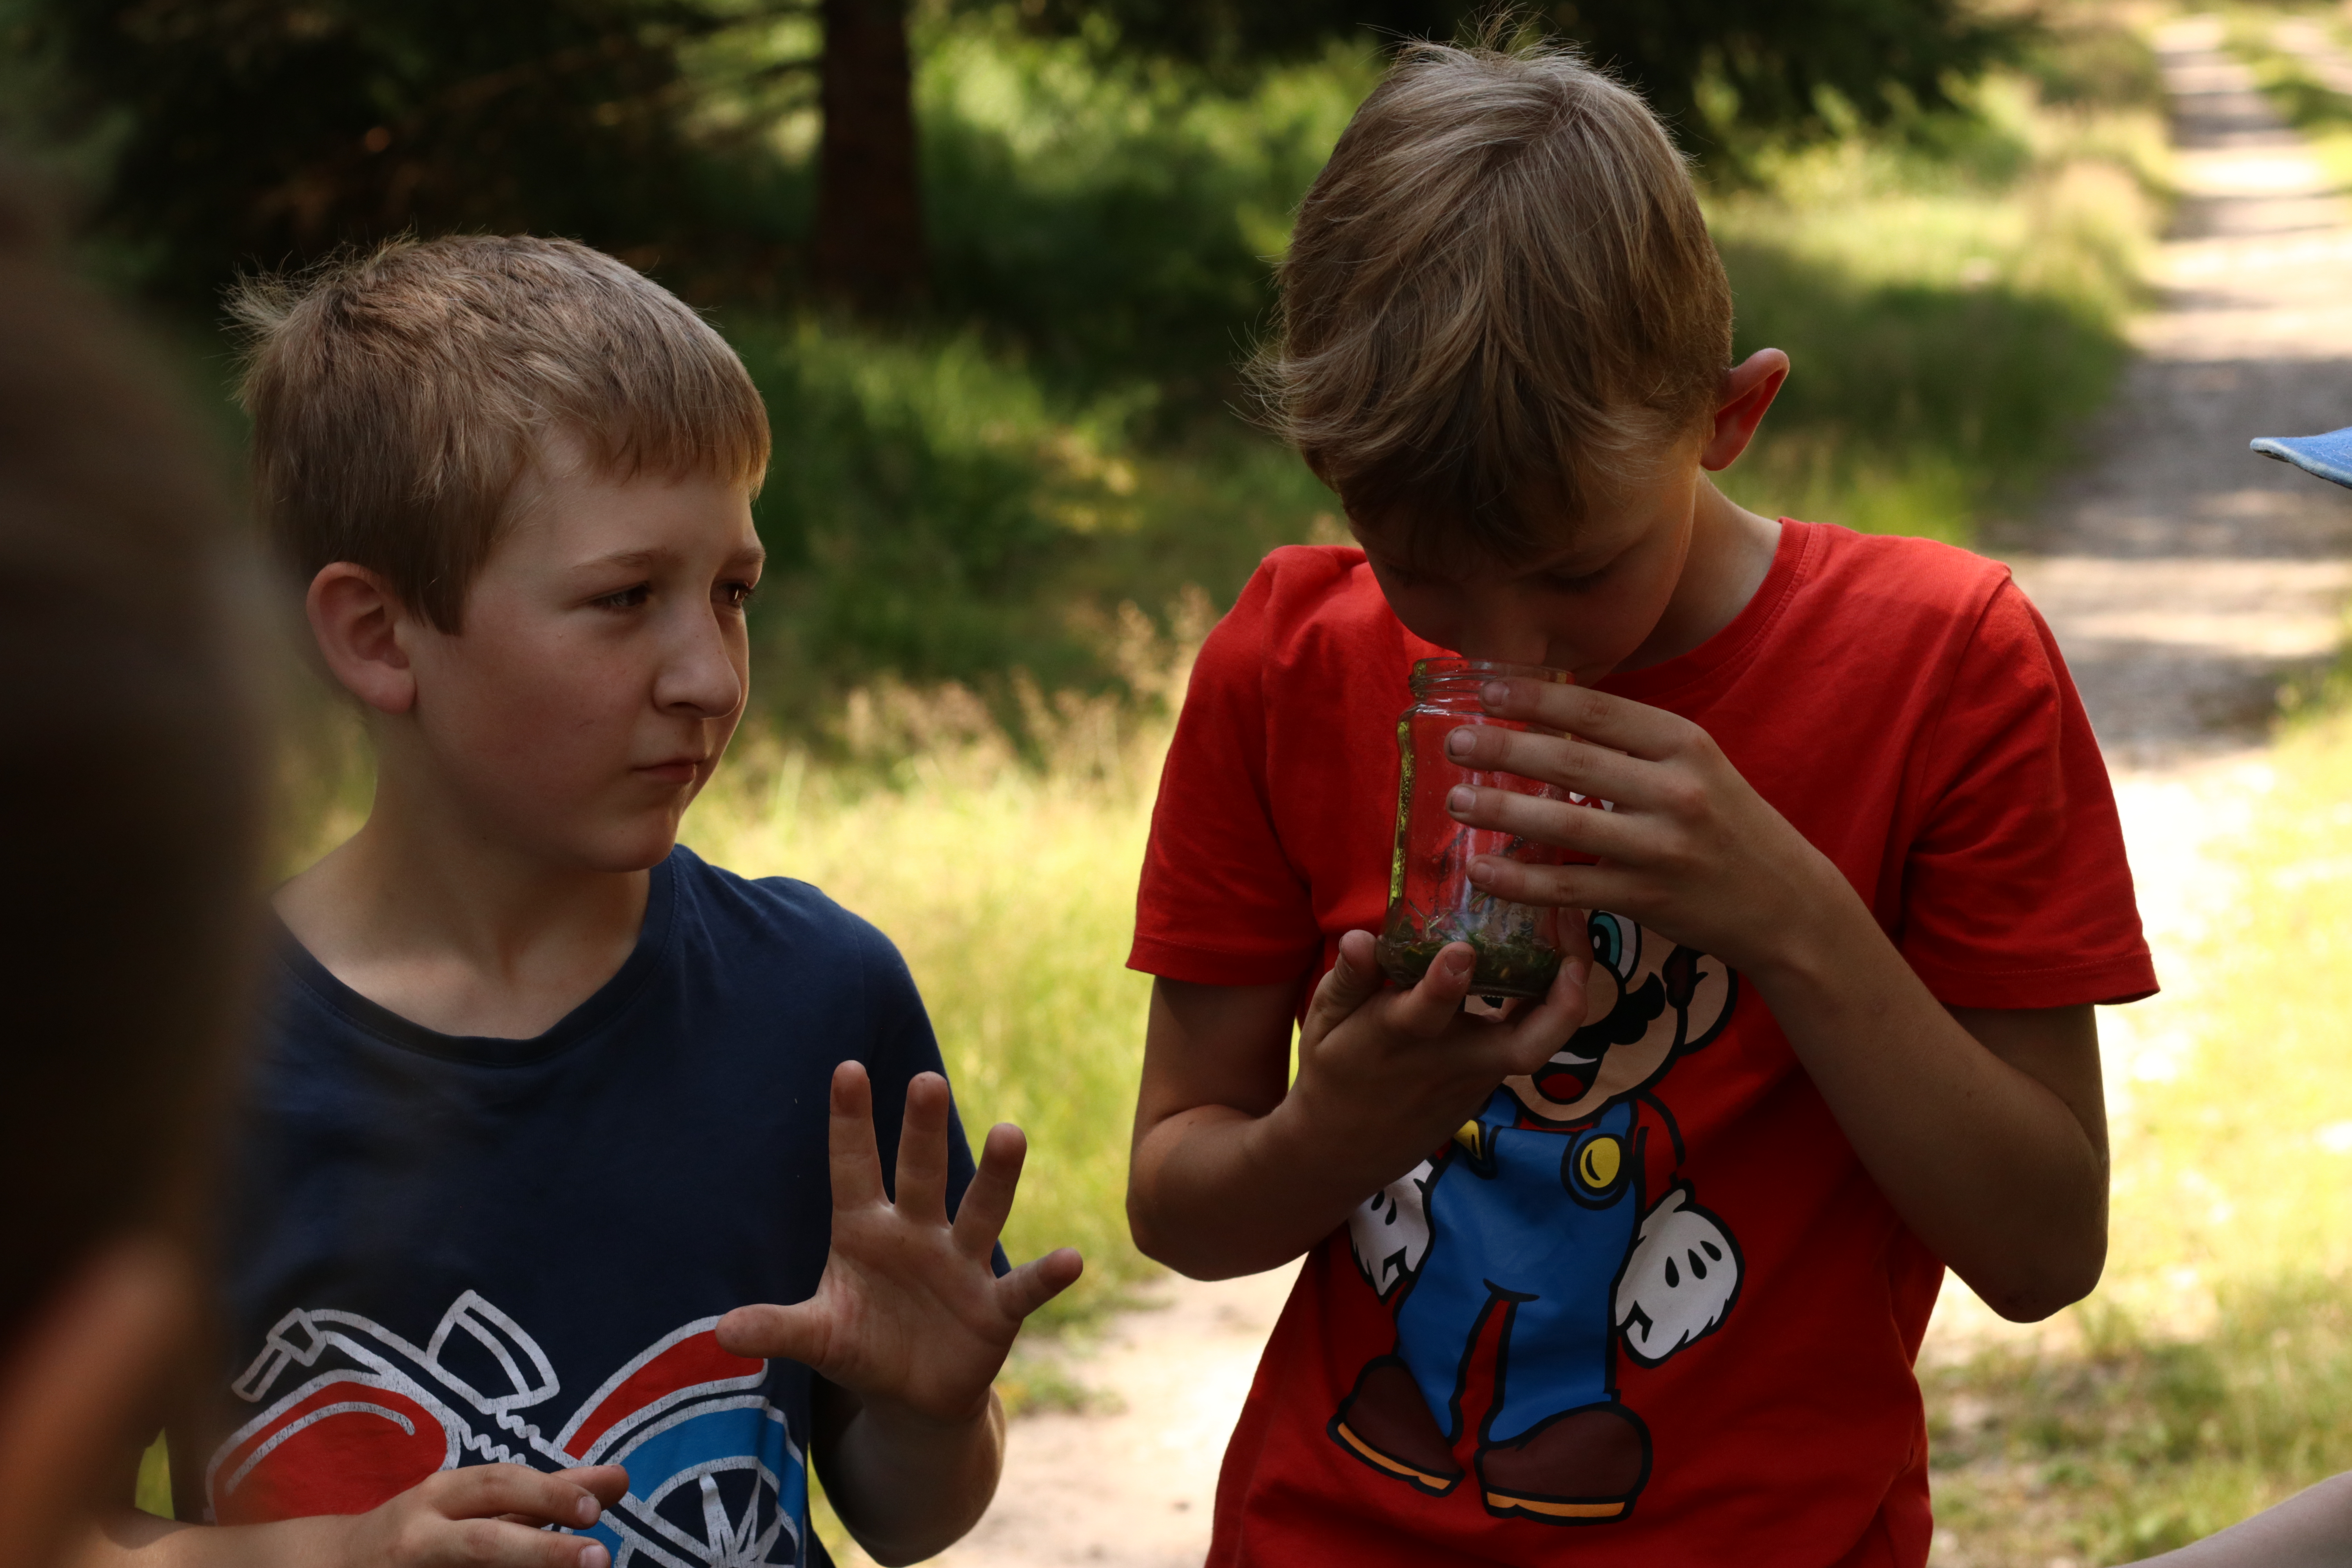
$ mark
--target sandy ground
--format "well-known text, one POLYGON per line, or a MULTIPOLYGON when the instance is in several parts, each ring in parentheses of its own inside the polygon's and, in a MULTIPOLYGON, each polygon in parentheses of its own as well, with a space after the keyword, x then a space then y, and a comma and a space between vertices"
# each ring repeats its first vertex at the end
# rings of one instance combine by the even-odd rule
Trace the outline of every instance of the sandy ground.
MULTIPOLYGON (((2058 486, 2039 514, 1993 530, 1987 549, 2010 562, 2060 637, 2109 757, 2159 969, 2176 970, 2221 878, 2206 848, 2257 806, 2265 780, 2262 739, 2280 680, 2332 656, 2352 574, 2352 503, 2339 491, 2245 450, 2251 436, 2315 433, 2352 423, 2352 231, 2315 164, 2223 55, 2218 23, 2188 21, 2160 37, 2185 201, 2159 261, 2160 306, 2137 327, 2141 351, 2081 470, 2058 486)), ((1016 1423, 998 1503, 971 1538, 938 1561, 960 1568, 1097 1564, 1108 1568, 1187 1568, 1202 1561, 1220 1454, 1290 1283, 1286 1271, 1223 1284, 1164 1281, 1158 1306, 1119 1317, 1073 1369, 1100 1402, 1090 1414, 1041 1414, 1016 1423)), ((1931 1353, 1953 1353, 2004 1327, 1955 1283, 1931 1331, 1931 1353)), ((2127 1008, 2102 1018, 2111 1077, 2127 1078, 2139 1053, 2165 1046, 2135 1034, 2127 1008)), ((2308 29, 2286 38, 2352 81, 2352 68, 2308 29)))

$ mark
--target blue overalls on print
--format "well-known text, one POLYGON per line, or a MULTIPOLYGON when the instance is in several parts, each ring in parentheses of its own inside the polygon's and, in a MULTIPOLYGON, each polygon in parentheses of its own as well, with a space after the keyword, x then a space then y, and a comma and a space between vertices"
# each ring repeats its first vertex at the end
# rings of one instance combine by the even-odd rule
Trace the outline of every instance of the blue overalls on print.
POLYGON ((1448 1438, 1459 1436, 1458 1401, 1472 1341, 1491 1302, 1507 1314, 1496 1365, 1496 1395, 1484 1439, 1508 1444, 1554 1414, 1610 1400, 1614 1288, 1639 1222, 1631 1102, 1612 1105, 1589 1126, 1564 1132, 1517 1128, 1518 1104, 1507 1089, 1499 1089, 1477 1121, 1479 1148, 1455 1147, 1438 1171, 1428 1197, 1432 1238, 1427 1259, 1397 1313, 1400 1353, 1448 1438))

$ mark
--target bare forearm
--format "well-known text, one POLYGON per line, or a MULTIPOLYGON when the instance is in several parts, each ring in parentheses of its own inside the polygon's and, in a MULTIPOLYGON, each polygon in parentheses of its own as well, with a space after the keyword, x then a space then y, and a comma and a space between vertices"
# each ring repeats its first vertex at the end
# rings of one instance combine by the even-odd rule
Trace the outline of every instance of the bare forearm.
POLYGON ((346 1520, 340 1517, 294 1520, 268 1525, 218 1528, 177 1523, 142 1511, 126 1510, 104 1520, 75 1563, 78 1568, 316 1568, 342 1561, 346 1520))
POLYGON ((2105 1258, 2107 1174, 2103 1143, 2053 1089, 1994 1054, 1937 1001, 1856 900, 1830 912, 1824 929, 1793 949, 1787 964, 1750 973, 1864 1163, 1912 1229, 2001 1314, 2021 1321, 2039 1319, 2080 1298, 2095 1284, 2105 1258))
POLYGON ((844 1523, 868 1553, 883 1565, 918 1563, 935 1555, 968 1532, 991 1503, 1002 1471, 1005 1416, 992 1390, 984 1410, 970 1421, 947 1426, 913 1415, 891 1416, 866 1405, 849 1419, 818 1461, 827 1497, 844 1523))
POLYGON ((2167 1568, 2336 1568, 2352 1559, 2352 1472, 2324 1480, 2276 1506, 2202 1541, 2146 1562, 2167 1568))
POLYGON ((1188 1277, 1202 1279, 1227 1279, 1272 1269, 1298 1258, 1347 1221, 1355 1206, 1412 1167, 1416 1153, 1383 1154, 1323 1133, 1312 1106, 1296 1090, 1263 1117, 1223 1106, 1199 1107, 1170 1118, 1154 1128, 1137 1148, 1129 1195, 1129 1224, 1141 1251, 1188 1277))

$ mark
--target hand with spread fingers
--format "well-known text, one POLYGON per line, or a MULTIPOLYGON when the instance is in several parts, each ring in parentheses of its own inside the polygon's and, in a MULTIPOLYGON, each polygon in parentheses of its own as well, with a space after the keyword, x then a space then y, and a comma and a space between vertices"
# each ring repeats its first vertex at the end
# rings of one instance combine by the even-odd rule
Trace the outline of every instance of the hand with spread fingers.
POLYGON ((1502 679, 1486 686, 1481 701, 1493 715, 1541 726, 1541 731, 1466 723, 1447 737, 1448 757, 1467 770, 1507 773, 1610 803, 1610 811, 1503 790, 1456 786, 1447 805, 1456 820, 1599 858, 1596 865, 1533 866, 1486 856, 1467 868, 1473 883, 1513 902, 1608 910, 1750 973, 1789 963, 1822 922, 1817 917, 1853 900, 1840 871, 1743 778, 1702 728, 1676 715, 1591 689, 1502 679))
POLYGON ((945 1079, 928 1071, 908 1081, 893 1194, 885 1186, 874 1127, 872 1086, 862 1065, 845 1061, 833 1075, 829 1140, 833 1207, 831 1247, 816 1294, 801 1304, 746 1306, 726 1314, 717 1330, 719 1345, 737 1355, 798 1360, 819 1374, 817 1461, 836 1511, 867 1551, 885 1563, 920 1560, 961 1536, 991 1500, 1001 1459, 1003 1415, 991 1386, 1027 1316, 1076 1280, 1083 1266, 1076 1250, 1063 1247, 997 1277, 992 1252, 1013 1205, 1027 1144, 1019 1128, 1001 1123, 988 1132, 975 1173, 951 1218, 948 1211, 950 1094, 945 1079))

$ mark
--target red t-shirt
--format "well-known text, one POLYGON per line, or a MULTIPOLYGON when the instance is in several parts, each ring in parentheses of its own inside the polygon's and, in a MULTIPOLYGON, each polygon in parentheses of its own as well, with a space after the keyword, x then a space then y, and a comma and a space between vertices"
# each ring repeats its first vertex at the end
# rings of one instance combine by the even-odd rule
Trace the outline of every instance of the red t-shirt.
MULTIPOLYGON (((1912 1369, 1943 1267, 1894 1215, 1759 996, 1717 961, 1615 916, 1594 915, 1596 1011, 1566 1050, 1633 1064, 1595 1075, 1572 1122, 1524 1112, 1507 1089, 1455 1141, 1314 1249, 1269 1344, 1223 1467, 1210 1563, 1280 1568, 1392 1563, 1923 1564, 1930 1536, 1924 1411, 1912 1369)), ((1752 786, 1841 868, 1936 997, 1958 1007, 2041 1008, 2131 999, 2156 988, 2104 763, 2049 631, 2001 565, 1937 543, 1784 520, 1775 560, 1750 604, 1699 649, 1600 686, 1701 724, 1752 786)), ((1398 763, 1393 734, 1413 659, 1441 653, 1401 626, 1356 549, 1294 546, 1272 553, 1202 649, 1163 777, 1143 873, 1131 966, 1174 980, 1239 985, 1296 981, 1303 1000, 1349 929, 1378 929, 1386 902, 1398 763)))

